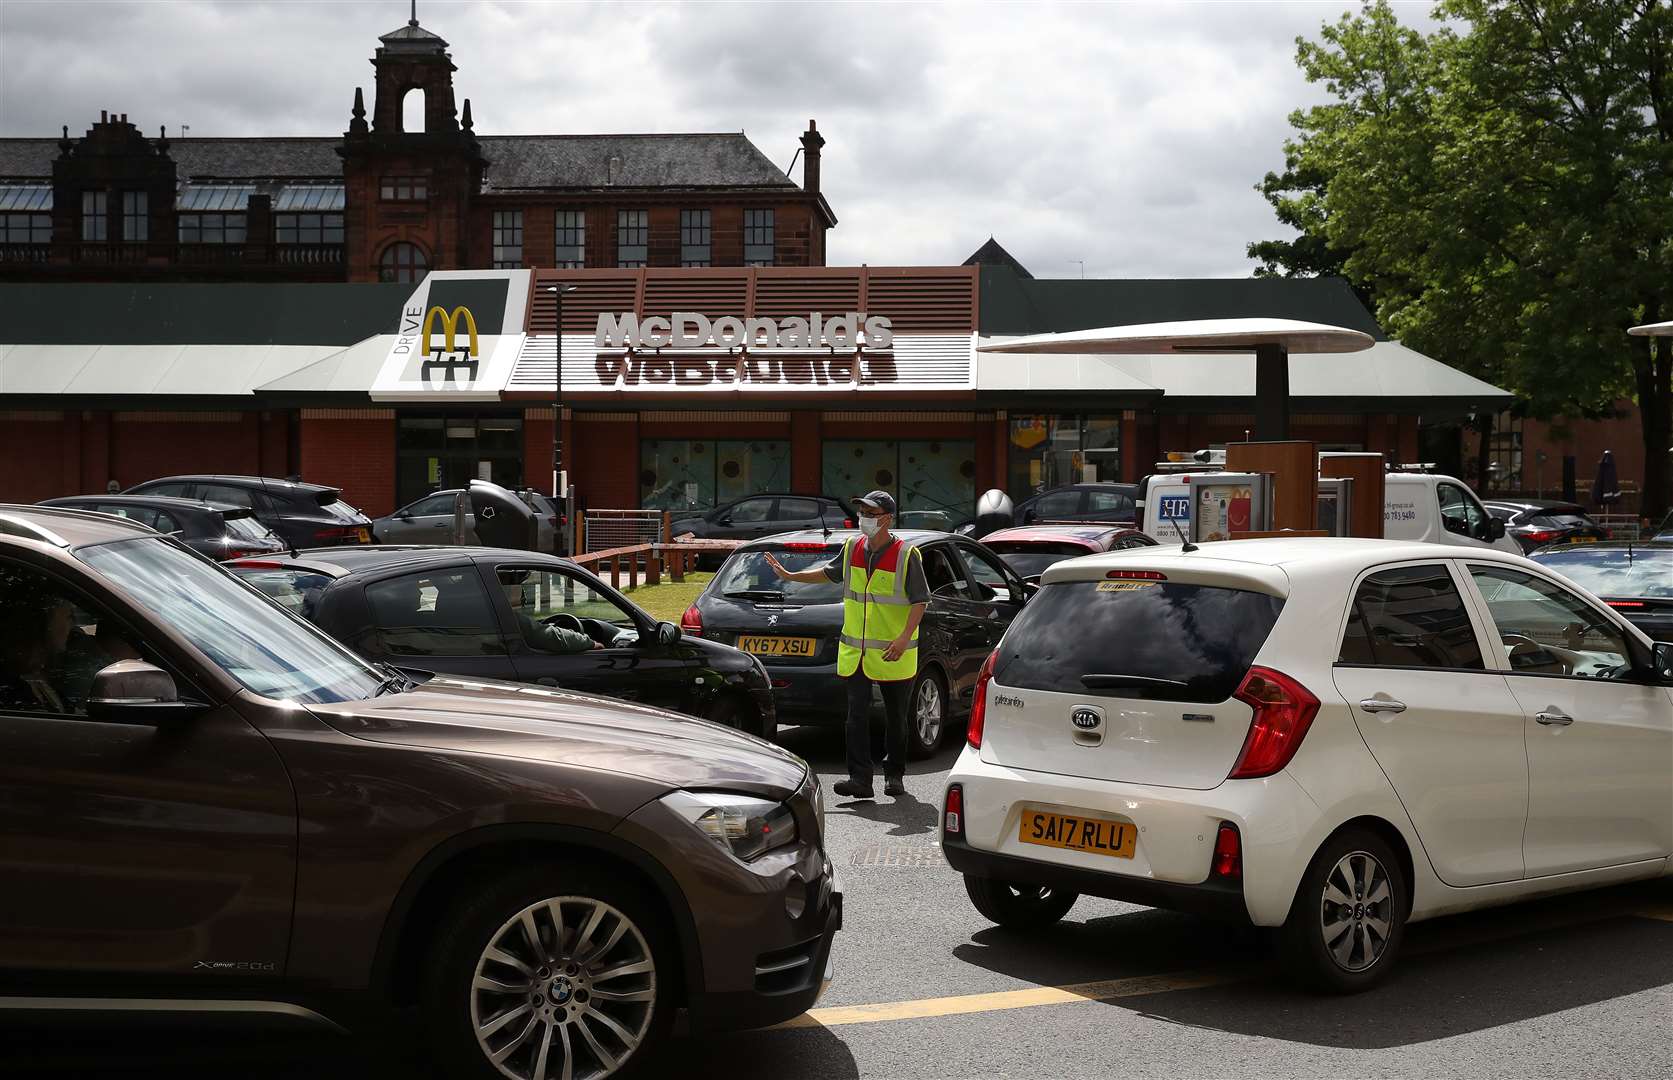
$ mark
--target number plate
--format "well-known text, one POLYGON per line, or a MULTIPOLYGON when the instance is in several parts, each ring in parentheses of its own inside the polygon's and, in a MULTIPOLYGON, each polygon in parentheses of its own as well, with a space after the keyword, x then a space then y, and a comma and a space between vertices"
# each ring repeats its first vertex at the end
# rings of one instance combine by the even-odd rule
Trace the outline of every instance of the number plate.
POLYGON ((792 637, 753 635, 740 635, 736 646, 744 651, 764 656, 811 657, 817 652, 818 639, 809 637, 792 637))
POLYGON ((1086 818, 1035 810, 1023 810, 1021 818, 1018 837, 1022 842, 1051 847, 1088 852, 1119 858, 1133 858, 1136 847, 1137 827, 1129 822, 1086 818))
POLYGON ((356 530, 357 537, 360 543, 367 544, 371 543, 371 530, 363 527, 356 530))

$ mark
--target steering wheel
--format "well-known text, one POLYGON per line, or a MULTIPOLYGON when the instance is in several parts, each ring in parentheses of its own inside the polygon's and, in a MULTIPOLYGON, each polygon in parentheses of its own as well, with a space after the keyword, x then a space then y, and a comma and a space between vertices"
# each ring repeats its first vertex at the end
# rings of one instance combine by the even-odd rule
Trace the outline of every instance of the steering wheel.
POLYGON ((547 617, 541 621, 543 625, 556 626, 565 629, 576 631, 585 632, 585 629, 578 618, 572 614, 565 612, 560 612, 547 617))

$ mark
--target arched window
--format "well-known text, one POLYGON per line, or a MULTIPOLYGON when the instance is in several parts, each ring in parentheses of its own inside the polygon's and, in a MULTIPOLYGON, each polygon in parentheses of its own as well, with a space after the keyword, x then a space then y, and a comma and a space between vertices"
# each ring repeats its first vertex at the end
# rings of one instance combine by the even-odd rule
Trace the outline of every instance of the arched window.
POLYGON ((398 242, 388 246, 383 252, 380 262, 380 282, 411 283, 421 280, 427 271, 427 259, 422 249, 416 245, 408 242, 398 242))
POLYGON ((426 107, 426 92, 421 88, 414 87, 405 92, 402 97, 401 120, 401 130, 405 133, 422 133, 427 130, 426 107))

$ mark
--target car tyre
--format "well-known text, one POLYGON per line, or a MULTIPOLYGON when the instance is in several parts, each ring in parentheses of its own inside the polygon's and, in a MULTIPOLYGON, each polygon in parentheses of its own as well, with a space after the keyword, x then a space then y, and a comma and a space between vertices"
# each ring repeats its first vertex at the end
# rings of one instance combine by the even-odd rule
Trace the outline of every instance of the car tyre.
POLYGON ((446 922, 424 973, 423 1021, 447 1075, 492 1080, 546 1080, 566 1075, 565 1053, 574 1076, 624 1077, 636 1074, 666 1038, 674 1017, 676 971, 673 948, 666 935, 667 913, 640 889, 604 871, 584 866, 541 868, 512 872, 471 890, 446 922))
POLYGON ((768 741, 773 741, 776 736, 776 719, 770 720, 762 716, 761 710, 755 703, 736 694, 727 694, 716 701, 705 718, 712 722, 736 729, 768 741))
POLYGON ((939 748, 947 731, 948 697, 945 682, 936 668, 929 667, 920 671, 911 687, 907 701, 908 757, 915 759, 930 758, 939 748))
POLYGON ((1012 883, 967 874, 963 877, 967 893, 972 903, 985 918, 1002 927, 1019 930, 1034 929, 1056 923, 1064 917, 1078 899, 1079 894, 1046 886, 1012 883))
POLYGON ((1332 836, 1316 854, 1300 884, 1289 915, 1279 935, 1283 957, 1293 977, 1307 987, 1327 993, 1354 993, 1369 989, 1387 978, 1397 960, 1409 911, 1403 865, 1385 840, 1369 830, 1351 827, 1332 836))

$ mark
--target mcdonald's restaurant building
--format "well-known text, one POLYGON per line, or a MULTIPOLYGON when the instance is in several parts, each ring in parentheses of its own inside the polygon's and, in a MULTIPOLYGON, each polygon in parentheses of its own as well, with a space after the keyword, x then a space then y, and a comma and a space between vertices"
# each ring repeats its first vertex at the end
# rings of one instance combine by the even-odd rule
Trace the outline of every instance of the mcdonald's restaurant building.
POLYGON ((780 267, 435 271, 416 284, 0 284, 0 501, 105 491, 167 474, 209 472, 291 476, 342 487, 346 500, 377 516, 431 491, 477 477, 549 491, 559 368, 565 466, 579 505, 594 508, 705 506, 762 490, 847 495, 882 486, 926 524, 968 515, 979 492, 998 486, 1018 497, 1072 480, 1137 480, 1162 454, 1242 440, 1252 423, 1253 359, 1247 356, 1024 355, 983 352, 984 343, 1023 334, 1180 319, 1267 316, 1357 327, 1377 339, 1358 354, 1291 357, 1292 430, 1326 448, 1377 450, 1403 462, 1423 458, 1427 439, 1469 413, 1504 406, 1510 395, 1388 339, 1343 282, 1328 279, 1038 280, 1011 264, 940 267, 780 267))

